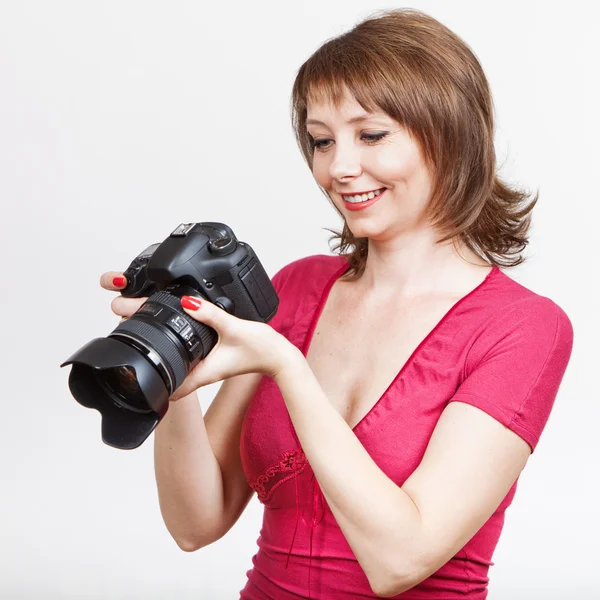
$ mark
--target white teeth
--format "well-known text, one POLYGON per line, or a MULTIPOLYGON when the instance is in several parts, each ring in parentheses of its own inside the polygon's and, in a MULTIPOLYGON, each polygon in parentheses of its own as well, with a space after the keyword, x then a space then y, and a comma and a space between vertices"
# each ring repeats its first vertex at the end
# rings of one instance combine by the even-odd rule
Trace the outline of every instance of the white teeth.
POLYGON ((368 193, 352 195, 351 196, 343 195, 344 200, 351 203, 357 203, 366 201, 375 197, 381 193, 386 189, 384 188, 379 189, 368 193))

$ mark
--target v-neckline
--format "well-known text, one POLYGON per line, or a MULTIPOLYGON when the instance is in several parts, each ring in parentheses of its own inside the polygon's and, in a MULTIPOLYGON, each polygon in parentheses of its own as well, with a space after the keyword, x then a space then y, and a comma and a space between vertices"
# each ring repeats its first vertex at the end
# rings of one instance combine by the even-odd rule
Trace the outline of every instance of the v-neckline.
MULTIPOLYGON (((383 393, 364 416, 351 428, 353 432, 373 413, 386 395, 389 390, 404 373, 414 360, 420 350, 439 329, 457 308, 478 291, 486 285, 489 281, 500 269, 494 265, 482 282, 454 303, 416 347, 392 380, 383 393)), ((306 359, 319 320, 334 284, 348 271, 349 267, 346 260, 344 264, 338 269, 334 273, 327 282, 321 293, 319 301, 303 343, 302 349, 302 353, 305 359, 306 359)))

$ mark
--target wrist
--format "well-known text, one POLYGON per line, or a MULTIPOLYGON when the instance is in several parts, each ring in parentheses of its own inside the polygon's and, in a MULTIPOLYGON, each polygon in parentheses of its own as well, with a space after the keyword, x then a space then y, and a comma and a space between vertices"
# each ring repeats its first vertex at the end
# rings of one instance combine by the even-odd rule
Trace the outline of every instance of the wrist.
POLYGON ((302 352, 282 335, 278 333, 278 341, 275 345, 275 355, 274 360, 268 374, 272 378, 277 382, 287 372, 301 361, 305 360, 302 352))

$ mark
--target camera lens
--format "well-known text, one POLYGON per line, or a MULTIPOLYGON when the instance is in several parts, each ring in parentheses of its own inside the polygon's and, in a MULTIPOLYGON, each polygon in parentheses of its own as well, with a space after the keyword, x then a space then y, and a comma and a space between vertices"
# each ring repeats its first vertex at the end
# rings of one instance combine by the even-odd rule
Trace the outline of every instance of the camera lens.
POLYGON ((114 401, 124 408, 139 413, 149 413, 151 410, 141 389, 138 383, 135 370, 129 366, 120 366, 100 371, 96 371, 96 376, 100 384, 111 396, 114 401))
MULTIPOLYGON (((170 396, 180 386, 191 369, 211 351, 218 339, 217 331, 188 317, 181 305, 180 298, 165 290, 152 294, 141 308, 128 319, 124 320, 105 338, 96 338, 84 346, 64 363, 73 365, 69 379, 69 386, 76 400, 84 406, 98 410, 102 416, 102 440, 115 448, 131 449, 139 446, 154 429, 167 410, 170 396)), ((181 291, 194 293, 193 289, 180 286, 181 291)))

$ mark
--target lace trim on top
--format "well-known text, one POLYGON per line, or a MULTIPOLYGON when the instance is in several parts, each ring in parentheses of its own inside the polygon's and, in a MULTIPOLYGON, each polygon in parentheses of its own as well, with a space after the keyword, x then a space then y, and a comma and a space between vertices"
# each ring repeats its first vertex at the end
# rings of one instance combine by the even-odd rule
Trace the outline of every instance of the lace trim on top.
POLYGON ((304 453, 300 448, 295 450, 284 452, 281 456, 278 463, 270 466, 253 480, 249 485, 257 494, 259 501, 266 502, 271 496, 277 487, 294 476, 305 468, 307 462, 304 453), (277 482, 267 491, 265 488, 265 484, 279 473, 284 473, 291 472, 291 473, 277 482))

